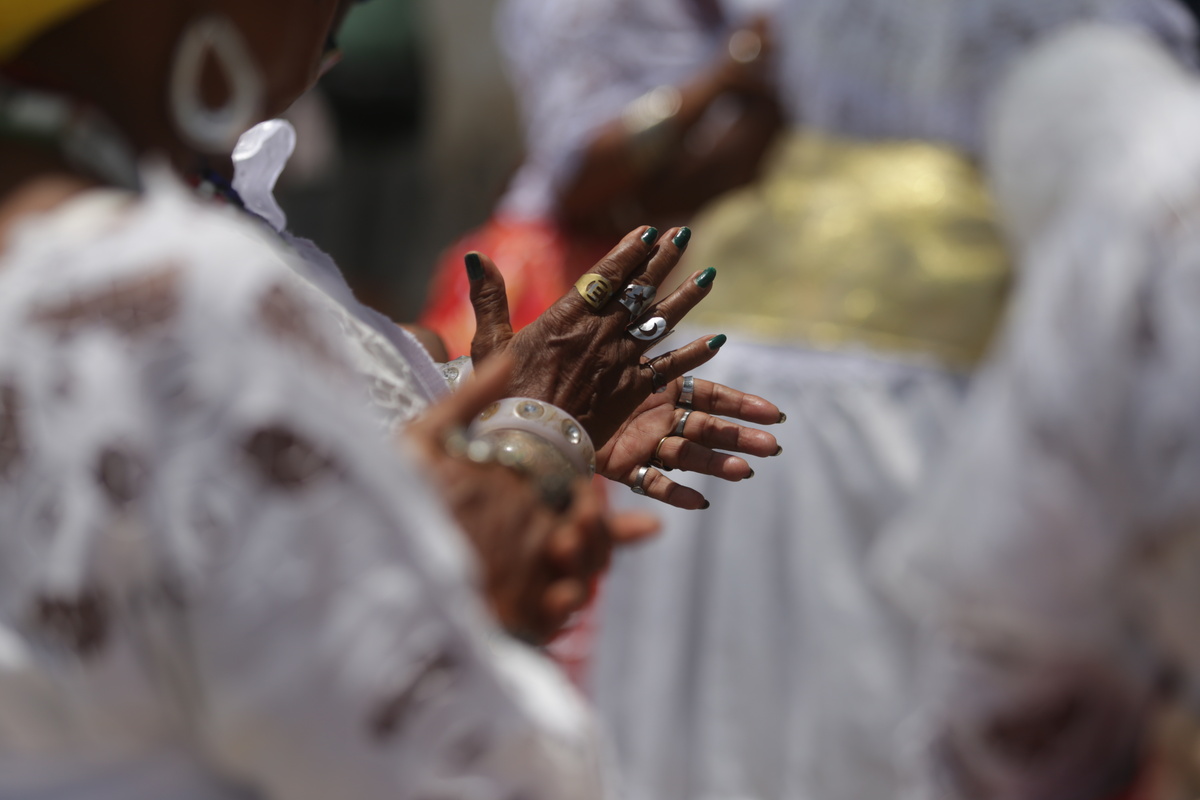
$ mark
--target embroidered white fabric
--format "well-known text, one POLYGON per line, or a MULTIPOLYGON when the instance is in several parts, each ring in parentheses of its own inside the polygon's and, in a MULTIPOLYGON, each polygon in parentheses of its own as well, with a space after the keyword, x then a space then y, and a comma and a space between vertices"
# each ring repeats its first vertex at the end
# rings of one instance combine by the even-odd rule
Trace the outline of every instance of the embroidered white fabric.
POLYGON ((143 198, 92 193, 24 224, 11 238, 0 269, 0 655, 0 797, 225 800, 232 798, 592 798, 605 796, 589 714, 553 667, 495 630, 476 595, 469 551, 430 487, 379 424, 410 411, 380 400, 376 373, 366 383, 356 368, 373 357, 387 362, 388 393, 421 403, 397 357, 346 316, 331 317, 334 301, 294 271, 300 268, 272 234, 241 213, 202 206, 171 178, 150 175, 143 198))
MULTIPOLYGON (((598 130, 619 116, 627 104, 653 88, 687 82, 718 53, 727 30, 702 21, 689 0, 506 0, 497 14, 497 35, 510 70, 522 116, 526 158, 501 203, 500 211, 520 218, 546 218, 554 213, 558 191, 575 169, 582 150, 598 130)), ((720 5, 730 25, 754 15, 773 12, 782 0, 721 0, 720 5)))
POLYGON ((973 155, 981 150, 982 115, 991 92, 1016 57, 1037 40, 1062 24, 1089 18, 1130 22, 1152 30, 1180 52, 1189 52, 1194 25, 1189 15, 1172 0, 929 0, 788 0, 781 12, 785 95, 795 122, 840 134, 870 138, 922 139, 948 142, 973 155))
POLYGON ((1150 38, 1127 30, 1089 24, 1066 32, 1034 52, 1004 86, 990 128, 988 163, 1024 267, 1014 310, 1000 349, 974 390, 952 451, 879 556, 881 569, 894 593, 926 628, 936 646, 929 667, 921 748, 933 754, 931 778, 911 796, 979 800, 1100 798, 1129 778, 1156 679, 1169 675, 1184 681, 1183 698, 1200 697, 1200 639, 1194 633, 1200 606, 1200 421, 1195 400, 1200 394, 1200 227, 1200 83, 1150 38))

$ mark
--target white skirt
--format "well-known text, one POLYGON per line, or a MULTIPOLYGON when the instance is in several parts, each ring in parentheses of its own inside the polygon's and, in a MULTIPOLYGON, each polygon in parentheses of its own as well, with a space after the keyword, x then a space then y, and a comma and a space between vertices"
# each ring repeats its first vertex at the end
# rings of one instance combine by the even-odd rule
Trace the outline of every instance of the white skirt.
MULTIPOLYGON (((961 401, 965 381, 947 371, 870 356, 732 343, 697 375, 766 397, 784 408, 789 421, 773 430, 785 448, 781 457, 752 462, 757 476, 738 485, 677 472, 671 476, 703 491, 713 504, 707 512, 666 511, 662 538, 619 556, 602 594, 590 688, 614 747, 630 800, 891 800, 898 794, 893 755, 904 745, 910 690, 907 664, 914 631, 876 592, 869 570, 869 554, 926 469, 961 401)), ((663 508, 659 505, 622 491, 613 499, 618 508, 663 508)))

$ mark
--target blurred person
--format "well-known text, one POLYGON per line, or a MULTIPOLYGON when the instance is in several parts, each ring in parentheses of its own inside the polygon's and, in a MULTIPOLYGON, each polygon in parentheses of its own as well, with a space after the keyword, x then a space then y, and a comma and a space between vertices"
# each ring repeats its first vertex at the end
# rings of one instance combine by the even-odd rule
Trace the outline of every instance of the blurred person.
POLYGON ((491 254, 501 268, 509 291, 513 323, 519 328, 533 320, 603 253, 612 236, 647 218, 661 225, 683 225, 710 200, 753 179, 782 119, 775 97, 769 17, 778 0, 504 0, 497 11, 497 37, 510 69, 523 124, 526 155, 489 222, 450 247, 437 268, 423 322, 443 336, 451 353, 467 353, 474 325, 462 256, 476 250, 491 254))
MULTIPOLYGON (((632 800, 751 798, 873 800, 898 796, 901 753, 921 740, 911 725, 916 681, 913 658, 920 645, 912 623, 880 593, 869 556, 941 457, 941 448, 974 419, 960 416, 964 388, 1004 310, 1011 257, 985 180, 1000 179, 981 166, 984 111, 1001 77, 1039 40, 1070 21, 1101 17, 1142 27, 1180 52, 1190 45, 1194 24, 1175 3, 1152 0, 983 0, 959 4, 865 0, 788 0, 780 12, 776 43, 783 68, 783 95, 795 127, 758 184, 732 193, 696 220, 705 237, 689 253, 689 269, 721 264, 721 292, 689 319, 737 332, 737 340, 702 375, 779 399, 789 418, 783 468, 759 475, 734 496, 704 479, 696 485, 714 504, 704 517, 667 513, 661 538, 617 556, 601 600, 591 691, 616 748, 632 800)), ((636 508, 639 500, 622 493, 613 507, 636 508)))
MULTIPOLYGON (((707 337, 651 361, 641 355, 650 344, 629 335, 628 292, 593 287, 656 286, 677 261, 686 237, 636 229, 542 319, 514 336, 497 313, 480 330, 481 379, 448 397, 447 379, 409 335, 353 302, 316 250, 239 211, 198 197, 178 178, 224 160, 242 130, 284 108, 313 82, 349 2, 318 0, 302 12, 283 0, 3 0, 0 11, 0 380, 0 796, 171 798, 481 795, 591 798, 608 794, 587 712, 540 658, 500 633, 475 590, 474 567, 494 619, 527 641, 541 640, 578 606, 613 544, 649 533, 647 518, 603 515, 582 479, 594 464, 660 499, 703 505, 625 463, 649 457, 684 390, 682 373, 715 355, 724 339, 707 337)), ((697 441, 692 466, 737 477, 750 469, 741 458, 712 456, 709 445, 769 454, 775 437, 713 418, 697 441)), ((734 390, 697 381, 689 398, 696 408, 773 423, 779 409, 734 390)), ((672 327, 709 289, 694 279, 647 309, 672 327)), ((480 259, 478 281, 493 302, 504 298, 492 264, 480 259)))
POLYGON ((1025 800, 1187 800, 1200 791, 1199 726, 1200 637, 1195 622, 1200 603, 1200 510, 1195 489, 1200 442, 1196 307, 1200 300, 1200 147, 1200 86, 1192 60, 1140 31, 1095 23, 1071 27, 1040 45, 1005 80, 989 117, 986 158, 1003 218, 1021 264, 1022 280, 1002 340, 969 395, 966 425, 879 554, 880 569, 897 600, 921 623, 927 645, 921 656, 918 779, 905 798, 1025 800))

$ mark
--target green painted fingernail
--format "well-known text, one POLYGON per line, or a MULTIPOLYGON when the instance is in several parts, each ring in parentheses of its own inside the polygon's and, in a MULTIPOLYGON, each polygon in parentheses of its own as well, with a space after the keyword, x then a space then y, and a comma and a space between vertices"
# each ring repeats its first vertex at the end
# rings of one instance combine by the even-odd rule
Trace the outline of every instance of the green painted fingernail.
POLYGON ((692 234, 691 228, 686 227, 682 227, 673 239, 673 244, 681 250, 685 249, 690 241, 692 234))
POLYGON ((775 457, 782 455, 784 451, 784 449, 782 445, 780 445, 777 450, 774 454, 775 457))
POLYGON ((699 288, 707 288, 712 284, 715 279, 717 272, 715 268, 710 267, 706 269, 696 278, 695 283, 699 288))
POLYGON ((479 253, 471 252, 466 255, 464 259, 467 273, 469 281, 474 282, 484 278, 484 271, 479 253))
POLYGON ((751 479, 755 477, 756 474, 754 470, 752 469, 750 473, 747 477, 747 479, 751 479))
POLYGON ((726 344, 728 337, 724 333, 709 340, 707 344, 708 348, 713 351, 717 350, 726 344))
POLYGON ((647 245, 653 245, 658 237, 658 230, 654 227, 650 227, 641 237, 642 241, 647 245))

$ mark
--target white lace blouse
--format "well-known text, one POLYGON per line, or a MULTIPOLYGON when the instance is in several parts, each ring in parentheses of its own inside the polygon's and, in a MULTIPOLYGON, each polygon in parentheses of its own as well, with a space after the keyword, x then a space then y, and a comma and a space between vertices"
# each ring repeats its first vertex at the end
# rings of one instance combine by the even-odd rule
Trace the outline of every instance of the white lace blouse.
POLYGON ((994 88, 1018 56, 1057 27, 1087 18, 1129 22, 1153 31, 1179 53, 1189 52, 1195 24, 1175 0, 886 0, 785 0, 782 12, 785 99, 796 122, 841 135, 869 138, 922 139, 946 142, 977 156, 982 146, 983 115, 994 88))
POLYGON ((201 206, 180 186, 159 176, 142 198, 92 192, 17 229, 0 262, 0 798, 178 800, 206 798, 591 798, 605 796, 588 713, 553 669, 494 629, 475 593, 469 552, 430 488, 385 429, 427 401, 410 366, 388 343, 309 281, 267 228, 238 213, 201 206))
POLYGON ((1195 711, 1200 691, 1200 492, 1200 83, 1148 35, 1095 23, 1073 29, 1036 51, 1005 85, 993 116, 988 159, 1004 218, 1017 245, 1024 274, 1000 349, 973 389, 964 428, 879 557, 889 587, 928 630, 931 658, 922 671, 927 702, 916 750, 933 754, 935 787, 913 796, 977 800, 1049 800, 1114 796, 1137 770, 1153 710, 1168 686, 1195 711))

